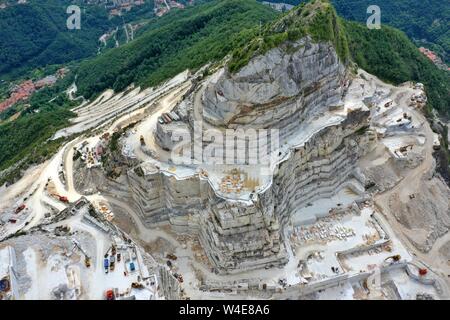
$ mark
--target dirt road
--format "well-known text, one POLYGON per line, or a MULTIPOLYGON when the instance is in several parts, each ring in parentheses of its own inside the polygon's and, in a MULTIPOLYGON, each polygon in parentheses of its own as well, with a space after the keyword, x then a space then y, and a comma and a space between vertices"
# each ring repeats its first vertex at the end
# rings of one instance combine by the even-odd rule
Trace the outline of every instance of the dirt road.
MULTIPOLYGON (((418 250, 405 235, 405 227, 396 219, 394 214, 389 206, 390 197, 397 195, 399 200, 404 203, 408 202, 410 195, 419 192, 422 185, 422 177, 432 169, 433 165, 433 136, 434 134, 424 116, 417 110, 410 109, 411 114, 419 119, 424 123, 423 128, 426 140, 425 145, 425 156, 423 161, 419 166, 412 170, 393 188, 384 192, 374 196, 374 202, 402 242, 414 256, 427 264, 446 281, 450 287, 450 282, 447 276, 450 274, 450 265, 443 263, 439 253, 440 247, 450 240, 450 233, 448 233, 437 241, 430 252, 424 253, 418 250)), ((402 95, 397 92, 394 98, 399 105, 406 105, 409 95, 402 95)))

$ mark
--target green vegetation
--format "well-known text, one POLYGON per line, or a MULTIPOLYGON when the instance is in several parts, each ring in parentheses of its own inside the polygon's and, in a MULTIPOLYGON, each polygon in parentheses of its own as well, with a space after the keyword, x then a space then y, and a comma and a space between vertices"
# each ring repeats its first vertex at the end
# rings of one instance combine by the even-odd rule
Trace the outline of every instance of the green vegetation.
POLYGON ((328 0, 313 0, 306 4, 302 4, 293 9, 274 22, 268 24, 261 30, 253 30, 254 37, 250 42, 244 41, 244 45, 235 49, 231 60, 228 65, 231 72, 236 72, 249 63, 250 58, 263 54, 287 41, 295 41, 309 34, 315 42, 326 41, 333 43, 340 58, 345 63, 348 61, 349 55, 346 36, 344 27, 341 21, 337 16, 335 10, 328 0))
POLYGON ((4 171, 0 177, 0 186, 5 182, 12 182, 19 176, 21 171, 34 164, 39 164, 54 154, 58 149, 64 139, 53 140, 49 140, 56 131, 61 128, 68 125, 68 119, 75 115, 67 109, 72 105, 63 94, 55 97, 56 88, 48 88, 40 91, 33 96, 30 102, 30 107, 23 111, 19 118, 11 122, 0 125, 0 171, 10 168, 4 171), (54 97, 51 103, 48 101, 54 97))
POLYGON ((96 6, 84 7, 82 14, 82 30, 68 30, 65 22, 69 16, 66 12, 66 7, 74 1, 58 0, 30 0, 28 4, 15 5, 0 11, 0 29, 2 33, 0 40, 0 76, 14 77, 33 68, 50 64, 59 64, 89 56, 95 54, 98 44, 98 38, 107 30, 113 26, 108 18, 107 13, 103 8, 96 6))
POLYGON ((405 34, 400 31, 390 27, 384 27, 380 30, 370 30, 364 25, 354 22, 345 22, 350 51, 352 58, 361 68, 388 82, 399 84, 408 81, 423 82, 425 85, 429 102, 428 106, 435 108, 450 117, 450 74, 445 71, 439 70, 431 61, 421 54, 405 34))
POLYGON ((0 40, 0 78, 11 79, 21 76, 32 69, 49 65, 65 63, 95 56, 99 46, 99 37, 105 33, 118 27, 119 31, 123 33, 123 24, 137 21, 141 22, 154 16, 153 10, 154 6, 153 0, 146 0, 144 5, 134 7, 122 16, 110 18, 103 4, 87 4, 85 0, 30 0, 24 4, 14 5, 0 11, 0 29, 2 33, 0 40), (81 30, 68 30, 66 23, 69 16, 66 12, 68 6, 74 4, 81 8, 81 30))
MULTIPOLYGON (((368 17, 367 8, 371 5, 375 4, 379 6, 381 10, 381 17, 382 23, 399 29, 406 33, 418 46, 425 46, 437 52, 450 64, 450 8, 448 1, 434 0, 379 0, 375 1, 371 0, 332 0, 333 5, 340 16, 346 19, 365 23, 368 17)), ((271 2, 281 2, 295 5, 308 0, 267 0, 271 2)))
POLYGON ((122 90, 133 82, 138 85, 149 86, 154 85, 181 72, 187 68, 196 69, 211 61, 216 61, 221 59, 236 46, 241 39, 236 36, 240 31, 250 29, 262 22, 270 21, 276 17, 276 13, 271 9, 258 3, 254 0, 218 0, 183 10, 174 10, 160 19, 155 19, 145 27, 146 32, 132 42, 83 63, 77 71, 78 75, 77 85, 80 93, 87 98, 97 94, 107 88, 122 90))

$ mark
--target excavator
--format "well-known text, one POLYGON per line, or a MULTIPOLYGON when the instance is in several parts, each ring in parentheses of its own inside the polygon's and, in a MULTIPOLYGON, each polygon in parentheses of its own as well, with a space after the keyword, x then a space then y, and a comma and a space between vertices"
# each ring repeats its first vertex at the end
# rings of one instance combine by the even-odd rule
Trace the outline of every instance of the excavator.
POLYGON ((401 255, 395 255, 387 257, 384 261, 386 261, 390 259, 392 259, 393 262, 397 262, 401 260, 401 255))
POLYGON ((411 151, 413 149, 413 145, 406 145, 408 146, 404 146, 399 149, 399 151, 403 153, 407 152, 407 151, 409 147, 411 151))
POLYGON ((85 265, 88 269, 91 265, 91 262, 90 257, 86 256, 85 257, 85 265))

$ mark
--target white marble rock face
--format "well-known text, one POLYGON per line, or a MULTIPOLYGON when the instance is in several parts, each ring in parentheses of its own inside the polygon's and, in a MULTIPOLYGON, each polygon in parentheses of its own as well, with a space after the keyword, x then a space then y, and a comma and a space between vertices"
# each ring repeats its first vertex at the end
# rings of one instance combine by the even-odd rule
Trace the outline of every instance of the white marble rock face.
MULTIPOLYGON (((127 172, 133 198, 143 221, 149 225, 168 220, 180 231, 197 233, 210 261, 219 272, 230 273, 251 269, 284 265, 289 259, 284 243, 283 232, 295 210, 318 198, 330 196, 354 176, 357 160, 366 150, 367 136, 354 133, 368 122, 369 111, 360 110, 350 113, 342 123, 330 126, 313 134, 303 146, 291 150, 289 157, 276 167, 270 186, 251 201, 232 200, 221 197, 207 180, 197 175, 187 179, 178 180, 158 171, 139 177, 133 169, 127 172)), ((236 74, 230 74, 223 68, 200 86, 206 86, 202 97, 203 109, 203 120, 213 127, 222 128, 278 128, 282 142, 287 141, 305 128, 310 121, 320 118, 323 113, 343 105, 343 84, 346 80, 346 68, 340 61, 332 45, 327 43, 312 43, 309 38, 304 38, 289 46, 285 45, 253 59, 236 74)), ((183 114, 189 114, 184 109, 189 108, 194 100, 193 93, 180 104, 183 114)), ((156 138, 170 150, 169 143, 164 142, 170 134, 160 129, 156 138)))
POLYGON ((208 84, 204 94, 204 105, 203 112, 204 120, 216 126, 223 127, 235 127, 235 125, 250 125, 254 128, 282 128, 290 124, 283 120, 290 118, 292 123, 301 115, 304 120, 331 108, 342 104, 342 83, 345 73, 345 67, 340 61, 332 45, 327 43, 314 43, 307 37, 296 42, 290 46, 286 45, 270 50, 267 54, 254 58, 236 74, 231 74, 224 69, 220 72, 216 80, 208 84))

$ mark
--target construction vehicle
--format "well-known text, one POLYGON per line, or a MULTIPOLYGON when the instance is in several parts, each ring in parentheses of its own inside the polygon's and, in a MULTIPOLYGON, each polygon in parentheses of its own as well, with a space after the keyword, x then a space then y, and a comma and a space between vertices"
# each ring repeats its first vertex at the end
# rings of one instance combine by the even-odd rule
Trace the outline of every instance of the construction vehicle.
POLYGON ((427 275, 428 271, 426 268, 420 268, 419 270, 419 274, 420 276, 424 276, 427 275))
POLYGON ((60 201, 64 203, 69 203, 69 201, 67 197, 65 196, 58 196, 59 200, 60 201))
POLYGON ((411 151, 413 149, 413 145, 408 145, 406 146, 400 147, 399 151, 403 153, 406 153, 409 147, 411 151))
POLYGON ((115 267, 115 256, 111 256, 110 259, 110 263, 109 268, 110 266, 110 271, 114 271, 115 267))
POLYGON ((138 289, 143 289, 144 287, 141 283, 135 282, 133 282, 131 286, 133 287, 131 288, 138 289))
POLYGON ((173 254, 168 254, 167 253, 166 258, 172 260, 177 260, 177 256, 173 254))
POLYGON ((390 259, 391 259, 395 262, 397 262, 401 260, 401 255, 395 255, 387 257, 384 261, 386 261, 390 259))
POLYGON ((110 289, 111 290, 107 290, 105 296, 106 294, 106 299, 110 301, 113 300, 115 300, 115 296, 114 291, 110 289))
POLYGON ((105 273, 107 274, 109 270, 109 261, 106 257, 104 260, 104 265, 105 273))
POLYGON ((24 210, 26 207, 26 205, 25 204, 21 204, 20 206, 16 208, 15 213, 17 214, 24 210))
POLYGON ((88 268, 90 268, 91 264, 90 258, 87 256, 85 256, 85 266, 88 268))

